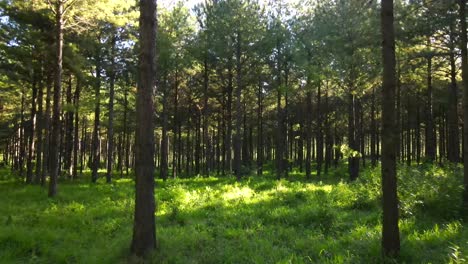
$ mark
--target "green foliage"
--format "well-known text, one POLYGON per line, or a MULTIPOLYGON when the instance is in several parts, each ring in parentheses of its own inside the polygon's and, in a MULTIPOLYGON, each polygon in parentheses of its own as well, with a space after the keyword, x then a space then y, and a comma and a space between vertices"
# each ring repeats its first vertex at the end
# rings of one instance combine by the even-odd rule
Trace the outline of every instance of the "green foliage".
MULTIPOLYGON (((202 177, 163 182, 157 181, 156 191, 157 205, 157 232, 160 246, 153 257, 154 263, 380 263, 380 174, 377 168, 365 170, 355 183, 344 183, 337 177, 328 176, 326 183, 320 182, 309 183, 302 181, 303 175, 296 179, 276 181, 270 178, 251 177, 236 183, 233 178, 211 178, 202 177)), ((0 173, 0 192, 3 197, 0 202, 0 263, 126 263, 133 216, 133 180, 118 179, 111 185, 100 182, 96 185, 88 184, 88 178, 73 182, 62 182, 60 195, 55 200, 43 199, 46 191, 37 186, 26 186, 14 180, 5 167, 0 173)), ((457 167, 442 168, 424 165, 417 169, 402 167, 399 171, 399 180, 401 207, 402 254, 396 263, 465 263, 468 256, 468 231, 458 219, 459 203, 455 201, 460 195, 461 170, 457 167)))

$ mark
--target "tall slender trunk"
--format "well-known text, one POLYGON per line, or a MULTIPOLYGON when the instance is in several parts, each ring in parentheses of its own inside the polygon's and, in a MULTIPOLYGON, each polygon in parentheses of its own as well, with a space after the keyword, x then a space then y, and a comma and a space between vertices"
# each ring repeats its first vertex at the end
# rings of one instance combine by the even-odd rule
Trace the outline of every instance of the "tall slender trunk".
POLYGON ((322 118, 321 99, 322 95, 321 94, 321 83, 320 81, 318 85, 317 96, 317 105, 316 109, 317 109, 316 113, 317 117, 317 148, 317 177, 320 177, 321 175, 323 160, 324 145, 323 142, 323 127, 322 122, 323 122, 322 118))
POLYGON ((72 103, 72 76, 70 75, 67 86, 66 93, 66 102, 67 108, 65 116, 66 116, 65 124, 64 128, 65 132, 64 145, 64 166, 67 171, 67 175, 71 177, 72 175, 72 161, 73 139, 73 125, 74 109, 71 109, 72 103))
MULTIPOLYGON (((34 179, 34 184, 39 184, 41 177, 42 160, 43 152, 42 154, 43 148, 43 130, 45 123, 44 119, 43 106, 43 101, 44 89, 42 79, 43 77, 41 73, 39 80, 39 86, 37 102, 38 102, 37 121, 38 119, 37 126, 37 132, 36 136, 37 140, 36 155, 36 159, 34 179)), ((42 64, 41 66, 41 72, 42 70, 42 64)))
POLYGON ((140 0, 140 21, 139 36, 140 42, 139 65, 139 82, 137 94, 136 110, 137 114, 137 121, 135 137, 135 145, 136 149, 135 154, 136 189, 135 196, 135 208, 133 232, 133 236, 131 246, 131 252, 137 256, 141 257, 146 255, 156 248, 155 204, 154 191, 154 126, 153 122, 154 114, 153 95, 155 83, 155 76, 156 32, 157 23, 156 16, 156 0, 140 0))
POLYGON ((258 89, 258 93, 257 120, 257 130, 258 128, 257 137, 257 173, 258 177, 263 175, 263 87, 261 82, 259 80, 258 89))
MULTIPOLYGON (((427 90, 426 115, 426 123, 425 140, 426 138, 425 146, 425 150, 426 150, 425 154, 427 159, 431 162, 435 161, 436 155, 436 142, 434 125, 433 108, 433 96, 432 73, 432 55, 429 55, 427 59, 427 90)), ((428 42, 429 44, 429 39, 428 42)))
POLYGON ((100 165, 100 103, 101 69, 101 64, 100 51, 97 51, 96 62, 95 71, 96 69, 95 87, 94 87, 95 99, 94 122, 92 146, 93 161, 92 162, 92 183, 96 183, 98 176, 98 172, 100 165))
POLYGON ((461 36, 460 47, 462 58, 462 65, 461 63, 462 70, 463 92, 463 118, 464 122, 463 137, 463 152, 464 174, 464 183, 463 202, 464 214, 468 216, 468 67, 467 36, 466 13, 466 0, 459 0, 459 12, 461 28, 461 36))
POLYGON ((454 25, 452 23, 451 27, 450 38, 450 78, 451 82, 449 88, 449 98, 447 115, 448 129, 448 144, 447 148, 448 152, 448 160, 452 162, 460 162, 460 148, 459 150, 460 142, 459 137, 458 114, 458 90, 456 76, 456 67, 455 50, 456 42, 454 29, 454 25))
POLYGON ((52 90, 51 92, 52 86, 52 77, 50 72, 47 77, 46 90, 46 107, 44 119, 44 129, 45 133, 44 136, 44 147, 43 152, 42 169, 40 182, 43 187, 45 184, 47 174, 50 173, 50 141, 51 121, 50 123, 51 117, 51 100, 52 90))
POLYGON ((242 80, 241 51, 241 36, 240 32, 237 32, 236 58, 237 66, 236 91, 235 90, 236 101, 235 105, 236 111, 236 116, 234 142, 234 170, 237 180, 239 181, 241 177, 241 146, 242 142, 241 139, 242 107, 241 101, 242 93, 242 80))
MULTIPOLYGON (((356 99, 354 94, 350 92, 348 95, 348 144, 350 149, 354 152, 359 150, 356 138, 356 99)), ((356 155, 352 154, 348 159, 348 171, 350 176, 350 180, 353 181, 358 178, 359 168, 359 159, 356 155)))
POLYGON ((306 98, 306 131, 305 135, 306 139, 306 157, 305 164, 306 178, 309 179, 311 178, 311 149, 312 131, 311 133, 312 127, 312 93, 311 91, 307 91, 306 98))
POLYGON ((72 178, 75 179, 77 178, 78 162, 78 154, 80 146, 79 129, 79 102, 81 90, 81 80, 78 76, 74 95, 74 137, 73 145, 74 143, 73 150, 73 157, 72 174, 72 178))
POLYGON ((61 134, 60 122, 61 100, 61 94, 63 47, 63 8, 63 0, 56 0, 55 18, 56 28, 56 43, 55 79, 53 96, 54 100, 53 104, 52 133, 50 140, 50 171, 49 194, 48 192, 49 197, 54 197, 57 192, 57 180, 59 173, 59 154, 61 134))
MULTIPOLYGON (((168 91, 167 86, 164 92, 163 98, 162 123, 162 128, 161 149, 161 154, 160 175, 161 179, 166 180, 167 180, 168 176, 168 159, 169 151, 167 129, 168 131, 168 111, 167 107, 168 95, 167 96, 168 91)), ((166 85, 165 81, 163 85, 166 85)))
POLYGON ((38 73, 35 71, 33 74, 32 87, 31 110, 29 132, 28 151, 27 164, 27 168, 26 183, 30 184, 33 180, 33 164, 32 164, 34 153, 34 146, 36 119, 36 103, 38 90, 37 85, 37 79, 38 73))
POLYGON ((19 137, 19 152, 18 161, 19 173, 22 178, 24 175, 24 161, 26 149, 25 127, 26 126, 25 115, 25 106, 26 96, 25 94, 26 92, 23 87, 22 91, 21 100, 20 118, 19 137))
POLYGON ((375 86, 372 90, 371 109, 371 129, 370 148, 371 154, 370 152, 371 160, 371 166, 374 167, 377 165, 376 144, 376 136, 378 132, 377 131, 376 117, 375 94, 375 86))
POLYGON ((398 140, 398 131, 395 130, 396 123, 395 108, 395 90, 396 86, 395 65, 395 44, 393 10, 393 0, 382 0, 381 18, 382 42, 383 73, 382 106, 382 120, 383 124, 382 131, 382 182, 383 204, 382 241, 383 255, 387 257, 394 257, 399 254, 400 246, 400 242, 398 222, 398 205, 397 188, 396 165, 396 144, 398 140))
POLYGON ((227 99, 227 131, 225 140, 226 156, 225 160, 226 164, 226 167, 229 173, 232 173, 232 112, 233 90, 233 69, 231 56, 228 61, 228 76, 227 99))
POLYGON ((106 182, 111 184, 112 178, 113 157, 114 147, 114 106, 115 84, 116 73, 115 56, 115 47, 117 38, 114 34, 111 41, 111 67, 109 75, 110 76, 109 85, 109 93, 108 116, 108 134, 107 157, 107 165, 106 182))
POLYGON ((179 126, 178 113, 179 91, 178 74, 178 70, 176 65, 175 75, 174 88, 175 95, 174 93, 174 105, 173 126, 173 160, 172 164, 173 168, 172 173, 172 178, 176 178, 178 174, 179 166, 177 156, 178 158, 179 152, 178 146, 180 146, 180 142, 178 139, 178 130, 179 126))
POLYGON ((209 134, 209 104, 208 106, 209 92, 208 90, 209 86, 209 73, 208 56, 208 52, 205 56, 204 60, 203 81, 203 108, 202 112, 203 118, 203 124, 202 129, 204 146, 203 149, 203 155, 205 158, 205 162, 203 168, 203 174, 209 177, 210 171, 209 161, 211 157, 209 154, 210 143, 209 134))

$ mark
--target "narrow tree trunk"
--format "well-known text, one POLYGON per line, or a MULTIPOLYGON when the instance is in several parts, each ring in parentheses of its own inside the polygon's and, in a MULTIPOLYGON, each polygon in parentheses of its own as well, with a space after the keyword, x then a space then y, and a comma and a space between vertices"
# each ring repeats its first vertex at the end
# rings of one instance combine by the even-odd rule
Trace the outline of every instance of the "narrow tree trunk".
POLYGON ((456 76, 457 75, 456 70, 455 48, 456 44, 454 28, 455 26, 451 25, 450 42, 450 75, 451 83, 449 87, 449 97, 447 117, 448 127, 448 144, 447 148, 448 152, 448 160, 452 162, 459 162, 460 151, 459 148, 460 144, 458 126, 458 90, 456 76))
MULTIPOLYGON (((42 154, 43 148, 43 131, 45 120, 44 122, 43 103, 43 97, 44 91, 42 79, 43 78, 42 73, 39 79, 39 86, 37 102, 38 103, 37 120, 37 132, 36 136, 37 140, 36 155, 36 159, 34 179, 34 184, 39 184, 41 177, 42 160, 43 152, 42 154)), ((42 72, 42 67, 41 70, 42 72)))
POLYGON ((77 178, 78 164, 78 154, 80 145, 79 132, 79 102, 81 90, 81 80, 78 76, 74 96, 74 136, 74 140, 73 153, 72 178, 75 179, 77 178))
POLYGON ((92 152, 93 156, 92 167, 92 183, 96 183, 98 176, 98 172, 100 165, 100 97, 101 75, 101 60, 99 55, 100 51, 99 50, 96 59, 96 67, 95 89, 94 94, 95 92, 95 99, 94 122, 93 136, 92 145, 92 152))
POLYGON ((109 74, 110 78, 109 91, 108 117, 108 134, 107 157, 107 165, 106 182, 111 184, 112 179, 112 175, 114 144, 114 105, 115 83, 116 74, 115 63, 115 54, 116 36, 114 35, 111 41, 111 69, 109 74))
POLYGON ((263 173, 263 120, 263 87, 261 82, 259 82, 258 87, 258 93, 257 120, 257 127, 258 131, 257 144, 257 175, 262 177, 263 173))
POLYGON ((135 164, 136 180, 135 212, 134 217, 133 237, 131 247, 131 252, 136 255, 141 257, 146 255, 156 247, 155 209, 154 186, 154 127, 153 120, 154 116, 153 95, 153 90, 155 82, 155 70, 156 36, 156 0, 140 0, 140 38, 139 73, 140 75, 138 88, 136 105, 137 109, 137 121, 135 138, 136 154, 135 164))
POLYGON ((236 129, 234 137, 234 171, 238 182, 241 178, 241 147, 242 143, 241 139, 242 107, 241 101, 242 91, 242 84, 241 51, 241 37, 240 32, 237 32, 237 42, 236 53, 237 67, 236 90, 235 92, 236 100, 235 106, 236 110, 236 125, 235 129, 236 129))
POLYGON ((23 87, 22 91, 21 100, 20 121, 21 121, 19 129, 19 154, 18 159, 19 173, 20 177, 24 177, 24 161, 26 149, 26 145, 25 128, 26 124, 25 117, 25 106, 26 96, 25 94, 26 92, 23 87))
POLYGON ((436 157, 436 142, 434 125, 433 108, 433 97, 432 74, 432 54, 427 59, 427 91, 426 114, 426 139, 425 146, 426 154, 425 152, 426 157, 430 162, 434 162, 436 157))
POLYGON ((464 174, 464 184, 463 202, 464 214, 468 216, 468 139, 468 75, 468 66, 467 37, 466 14, 466 0, 459 0, 459 12, 461 27, 461 36, 460 47, 462 58, 462 69, 463 91, 463 118, 464 122, 463 137, 463 152, 464 174))
POLYGON ((317 113, 316 111, 317 117, 317 161, 316 159, 317 165, 317 177, 320 177, 321 175, 323 160, 324 145, 323 142, 323 131, 321 102, 321 83, 320 81, 318 85, 317 96, 317 113))
POLYGON ((305 123, 306 129, 306 134, 305 132, 306 140, 306 159, 305 164, 306 178, 309 179, 311 178, 311 148, 312 132, 311 134, 312 128, 312 93, 311 91, 307 91, 306 98, 306 125, 305 123))
POLYGON ((383 73, 382 106, 382 120, 383 124, 382 131, 382 181, 383 203, 382 240, 383 255, 386 257, 396 257, 399 253, 400 247, 400 243, 398 221, 398 204, 397 189, 396 166, 396 145, 398 138, 397 131, 395 131, 396 122, 395 109, 395 89, 396 85, 395 68, 395 46, 393 10, 393 0, 382 0, 381 19, 381 27, 383 40, 382 43, 383 65, 383 73))
MULTIPOLYGON (((348 95, 348 144, 350 149, 354 152, 358 151, 358 145, 356 141, 356 102, 355 95, 351 91, 348 95)), ((348 159, 348 171, 350 176, 350 180, 353 181, 358 178, 359 168, 359 158, 353 153, 348 159)))
POLYGON ((52 129, 52 133, 50 141, 50 171, 49 194, 48 192, 49 197, 54 197, 57 192, 57 180, 59 173, 59 164, 60 134, 60 122, 61 100, 62 65, 63 41, 63 0, 57 0, 55 12, 56 16, 56 47, 55 76, 54 91, 53 95, 54 99, 53 106, 52 129))
POLYGON ((371 108, 371 129, 370 148, 371 154, 370 152, 371 160, 371 166, 374 167, 377 165, 376 144, 377 127, 376 120, 375 93, 375 89, 374 87, 372 91, 371 108))
POLYGON ((202 128, 203 132, 203 140, 204 144, 203 151, 203 155, 205 158, 205 163, 203 167, 203 173, 205 176, 209 176, 210 172, 209 160, 210 160, 209 150, 210 146, 209 139, 209 135, 208 131, 209 127, 208 122, 209 124, 209 104, 208 106, 209 92, 208 90, 209 86, 209 75, 208 54, 208 50, 206 52, 204 60, 203 81, 204 92, 203 97, 203 108, 202 112, 203 118, 203 124, 202 128))
POLYGON ((178 141, 178 130, 179 126, 178 113, 179 90, 178 75, 178 71, 177 66, 176 66, 174 90, 175 94, 174 95, 174 105, 173 126, 173 163, 172 178, 176 178, 178 174, 179 167, 177 156, 178 158, 179 152, 178 146, 180 145, 180 141, 178 141))
POLYGON ((27 168, 26 183, 30 184, 33 180, 33 164, 32 164, 34 152, 34 140, 35 136, 36 116, 36 103, 38 90, 37 85, 37 74, 35 71, 33 74, 32 88, 31 109, 31 111, 29 133, 28 149, 27 168))
POLYGON ((65 147, 64 152, 64 166, 67 172, 67 174, 70 178, 72 175, 72 161, 73 139, 73 124, 74 110, 69 108, 72 106, 72 76, 69 76, 68 83, 66 91, 66 105, 67 105, 65 125, 64 127, 65 131, 64 146, 65 147))
POLYGON ((51 100, 52 90, 51 92, 52 84, 52 77, 49 73, 47 77, 46 92, 46 107, 44 119, 44 132, 45 130, 44 139, 44 147, 43 152, 42 169, 40 182, 43 187, 45 184, 46 176, 50 171, 50 166, 49 168, 50 160, 50 138, 51 124, 50 120, 51 110, 51 100))
MULTIPOLYGON (((167 180, 168 176, 168 159, 169 151, 167 129, 168 131, 168 121, 167 96, 168 91, 167 86, 164 92, 163 98, 162 123, 162 128, 161 149, 161 154, 160 175, 161 179, 166 180, 167 180)), ((164 81, 164 85, 166 84, 164 81)))

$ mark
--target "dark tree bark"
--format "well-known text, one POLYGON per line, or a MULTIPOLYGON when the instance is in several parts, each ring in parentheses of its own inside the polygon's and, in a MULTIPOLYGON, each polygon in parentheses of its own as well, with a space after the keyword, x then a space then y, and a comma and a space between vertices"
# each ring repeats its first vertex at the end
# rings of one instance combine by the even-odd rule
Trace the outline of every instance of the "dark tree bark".
MULTIPOLYGON (((38 103, 37 120, 37 130, 36 139, 37 137, 36 158, 34 180, 33 180, 35 184, 39 184, 41 178, 43 149, 43 132, 44 124, 43 101, 44 89, 42 79, 42 73, 39 79, 37 103, 38 103)), ((42 65, 41 70, 42 72, 42 65)))
POLYGON ((433 97, 432 74, 432 58, 431 54, 427 60, 427 91, 426 114, 426 123, 425 140, 426 138, 425 147, 426 152, 425 154, 427 159, 431 162, 435 161, 436 157, 436 142, 434 125, 433 108, 433 97))
POLYGON ((376 143, 377 131, 376 115, 375 96, 375 89, 374 87, 372 91, 371 108, 371 119, 370 146, 371 166, 374 167, 377 165, 376 143))
POLYGON ((321 90, 321 83, 320 81, 318 85, 317 96, 317 105, 316 109, 317 109, 316 113, 317 117, 317 125, 316 129, 317 133, 316 132, 317 138, 317 168, 316 166, 317 172, 317 177, 320 177, 321 175, 323 160, 324 147, 323 132, 323 124, 321 104, 321 99, 322 95, 321 90))
POLYGON ((173 160, 172 164, 173 164, 172 174, 172 178, 176 178, 178 174, 179 166, 178 161, 178 157, 180 154, 179 145, 180 147, 180 142, 178 139, 179 120, 178 116, 179 90, 178 69, 176 65, 174 85, 174 105, 173 126, 173 160))
POLYGON ((396 64, 395 59, 395 41, 394 28, 393 5, 393 0, 382 0, 381 16, 382 46, 383 68, 383 73, 382 106, 382 179, 383 205, 382 240, 382 252, 385 257, 395 257, 399 254, 400 246, 400 242, 398 222, 398 205, 397 188, 396 165, 396 144, 398 140, 398 131, 395 130, 396 123, 395 108, 395 93, 396 83, 395 68, 396 64))
POLYGON ((242 106, 241 102, 242 98, 242 76, 241 57, 242 53, 241 52, 241 33, 237 31, 237 37, 236 58, 237 68, 236 89, 235 93, 236 97, 236 101, 235 105, 236 111, 236 116, 235 129, 236 129, 234 137, 234 171, 238 182, 241 178, 241 149, 242 141, 241 137, 242 133, 241 129, 242 117, 243 113, 242 112, 242 106))
POLYGON ((455 48, 456 44, 455 36, 456 32, 454 32, 454 25, 451 25, 450 40, 450 76, 451 82, 449 88, 449 98, 447 115, 448 129, 448 144, 447 148, 448 152, 448 160, 452 162, 459 162, 460 151, 459 147, 460 145, 458 123, 458 90, 456 76, 457 75, 456 70, 455 48))
POLYGON ((209 98, 209 90, 208 92, 209 84, 209 75, 208 54, 207 50, 204 59, 203 82, 203 101, 202 118, 203 122, 202 129, 204 147, 203 148, 203 155, 205 158, 205 162, 203 166, 203 174, 209 177, 210 171, 209 161, 211 157, 209 154, 210 143, 209 134, 209 106, 208 102, 209 98))
POLYGON ((305 135, 306 139, 306 157, 305 164, 306 178, 309 179, 311 178, 311 151, 312 145, 311 147, 312 133, 312 93, 311 91, 307 91, 306 98, 306 131, 305 135))
POLYGON ((131 252, 137 256, 141 257, 146 255, 156 247, 155 209, 154 186, 154 126, 153 121, 154 115, 153 94, 155 79, 156 29, 157 25, 156 14, 156 0, 140 0, 140 37, 139 73, 140 75, 137 96, 137 121, 135 138, 136 154, 135 164, 136 180, 135 213, 134 217, 133 240, 132 238, 131 252))
POLYGON ((111 42, 111 68, 109 74, 110 79, 109 90, 108 118, 108 128, 107 161, 107 165, 106 182, 111 184, 112 179, 112 175, 114 144, 114 106, 115 84, 116 72, 115 57, 115 53, 116 37, 114 33, 111 42))
POLYGON ((459 6, 459 11, 461 34, 460 48, 462 57, 462 65, 461 63, 462 70, 463 92, 463 118, 464 122, 463 137, 463 153, 464 175, 464 181, 463 204, 464 214, 468 216, 468 139, 468 74, 468 67, 467 36, 466 13, 466 0, 458 0, 459 6))
MULTIPOLYGON (((356 99, 354 94, 350 92, 348 95, 348 142, 349 148, 353 151, 359 151, 359 146, 356 137, 356 116, 357 118, 356 111, 356 99)), ((348 158, 348 171, 350 176, 350 180, 353 181, 358 178, 359 170, 359 158, 354 155, 349 157, 348 158)))
POLYGON ((407 156, 406 158, 407 166, 410 166, 412 161, 412 145, 411 130, 412 132, 411 125, 411 119, 412 121, 411 115, 411 111, 412 107, 411 106, 411 102, 409 94, 407 94, 407 115, 406 122, 407 120, 406 127, 406 148, 407 156))
POLYGON ((28 143, 28 149, 27 166, 26 183, 30 184, 33 180, 33 164, 32 164, 34 152, 34 144, 36 120, 36 103, 38 90, 37 85, 37 72, 33 73, 32 87, 31 110, 30 117, 30 121, 28 143))
POLYGON ((77 176, 78 166, 78 154, 80 146, 79 131, 79 102, 81 90, 81 80, 78 76, 74 96, 74 127, 73 156, 72 175, 72 179, 76 179, 78 175, 77 176))
POLYGON ((25 93, 24 88, 22 89, 21 102, 20 118, 19 137, 19 147, 18 166, 19 174, 22 178, 24 175, 24 161, 26 149, 26 145, 25 128, 26 124, 25 117, 25 105, 26 97, 25 93))
MULTIPOLYGON (((163 97, 162 124, 162 128, 161 149, 161 155, 160 172, 160 176, 163 180, 167 180, 168 176, 168 168, 169 142, 168 144, 169 139, 167 134, 168 126, 168 111, 167 107, 168 95, 167 97, 168 90, 166 86, 163 97)), ((166 84, 164 81, 164 85, 166 84)))
POLYGON ((66 170, 69 177, 72 176, 72 161, 73 139, 73 124, 74 110, 69 108, 72 106, 72 76, 70 75, 67 86, 66 91, 66 102, 67 108, 65 116, 66 119, 64 128, 65 132, 64 145, 64 166, 66 170))
POLYGON ((227 131, 225 141, 225 151, 226 155, 225 162, 225 166, 228 172, 232 174, 232 112, 233 90, 233 69, 231 56, 228 61, 228 77, 227 96, 227 100, 226 104, 227 112, 226 120, 227 126, 227 131))
POLYGON ((93 158, 92 163, 92 174, 91 176, 93 184, 97 182, 98 176, 98 172, 100 165, 100 156, 101 158, 100 151, 100 99, 101 77, 101 68, 100 47, 98 47, 96 58, 96 67, 95 65, 96 75, 94 87, 95 104, 94 117, 94 123, 92 145, 92 154, 93 158))
POLYGON ((50 138, 51 124, 50 119, 51 110, 52 78, 50 72, 47 77, 46 90, 46 108, 44 118, 44 144, 42 164, 41 178, 40 181, 42 186, 45 186, 46 176, 50 171, 49 165, 50 163, 50 138))
POLYGON ((49 194, 48 192, 49 197, 54 197, 57 192, 57 180, 59 173, 59 154, 61 134, 60 118, 61 106, 62 69, 63 49, 63 16, 64 0, 57 0, 55 7, 56 44, 55 67, 55 77, 53 97, 52 135, 50 141, 50 171, 49 194))
POLYGON ((263 120, 263 86, 261 82, 259 82, 258 87, 258 93, 257 120, 257 131, 258 129, 257 136, 257 175, 262 177, 263 173, 263 120))

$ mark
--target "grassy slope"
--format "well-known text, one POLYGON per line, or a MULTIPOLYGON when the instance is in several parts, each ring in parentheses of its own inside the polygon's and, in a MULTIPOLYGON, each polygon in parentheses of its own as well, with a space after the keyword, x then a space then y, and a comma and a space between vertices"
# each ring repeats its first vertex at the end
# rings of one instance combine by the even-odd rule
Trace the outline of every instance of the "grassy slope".
MULTIPOLYGON (((299 174, 293 175, 290 180, 275 181, 269 178, 248 178, 237 184, 232 178, 198 178, 157 183, 157 234, 160 246, 154 257, 154 263, 380 263, 380 236, 379 175, 378 170, 366 170, 358 182, 350 184, 340 182, 337 176, 331 176, 322 182, 304 182, 299 174)), ((46 198, 46 191, 37 186, 27 186, 9 177, 7 170, 1 170, 0 175, 0 263, 126 263, 132 230, 133 182, 127 179, 116 180, 111 186, 101 182, 93 186, 86 181, 73 182, 60 182, 58 198, 52 199, 46 198)), ((461 177, 459 168, 444 168, 401 168, 400 173, 402 251, 399 263, 460 263, 468 258, 468 230, 458 219, 461 177)), ((333 174, 341 175, 342 169, 333 174)))

